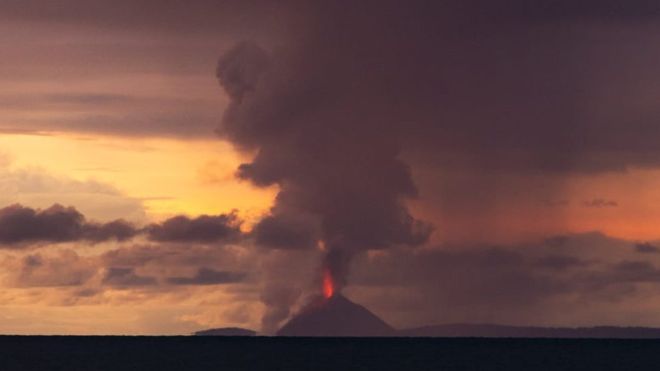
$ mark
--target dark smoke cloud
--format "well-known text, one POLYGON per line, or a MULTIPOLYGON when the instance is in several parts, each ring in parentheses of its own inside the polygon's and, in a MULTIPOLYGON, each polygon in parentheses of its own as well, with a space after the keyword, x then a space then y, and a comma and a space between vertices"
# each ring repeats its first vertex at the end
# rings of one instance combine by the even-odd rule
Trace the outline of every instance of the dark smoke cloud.
POLYGON ((410 216, 403 202, 418 195, 408 166, 399 159, 400 150, 397 141, 387 133, 387 128, 377 133, 369 117, 357 112, 340 112, 344 89, 328 85, 327 77, 306 66, 292 70, 254 44, 241 43, 221 57, 217 71, 219 80, 232 100, 218 132, 241 148, 258 150, 256 158, 239 168, 239 177, 263 186, 278 184, 281 190, 271 214, 255 227, 257 241, 268 245, 297 247, 314 245, 314 239, 292 220, 303 220, 300 215, 317 220, 320 227, 316 239, 324 240, 328 253, 325 265, 334 272, 339 285, 343 285, 350 256, 360 251, 403 245, 419 245, 428 238, 430 227, 410 216))
POLYGON ((252 233, 258 246, 262 246, 279 249, 303 249, 312 248, 317 246, 317 234, 318 226, 314 225, 311 221, 299 217, 294 219, 285 215, 271 215, 263 218, 255 227, 252 233))
MULTIPOLYGON (((458 189, 459 203, 471 195, 478 195, 484 210, 495 204, 501 191, 512 188, 527 189, 523 181, 506 179, 511 174, 558 175, 619 171, 634 167, 660 166, 660 153, 654 139, 660 135, 656 123, 660 114, 654 107, 641 108, 635 99, 614 92, 628 91, 646 96, 658 93, 658 65, 634 56, 641 52, 651 57, 652 38, 639 39, 640 31, 630 27, 635 21, 655 19, 657 5, 646 2, 551 1, 536 3, 513 0, 502 2, 475 1, 413 2, 384 1, 343 4, 328 2, 309 3, 299 8, 290 27, 299 31, 280 47, 267 50, 251 42, 242 42, 219 58, 217 77, 231 100, 218 133, 243 150, 257 152, 252 161, 239 167, 238 176, 260 186, 279 184, 281 191, 269 217, 255 230, 270 233, 262 242, 275 247, 304 246, 308 237, 291 231, 305 229, 289 221, 302 214, 316 218, 319 227, 311 238, 324 241, 329 252, 327 262, 343 285, 350 256, 363 250, 425 243, 431 228, 410 214, 405 202, 418 196, 411 174, 411 166, 425 167, 452 180, 455 172, 474 176, 458 189)), ((556 192, 546 191, 547 195, 562 197, 559 181, 556 192)), ((645 25, 647 32, 658 33, 657 27, 645 25)))
POLYGON ((301 293, 289 285, 285 286, 282 285, 276 286, 266 287, 262 292, 260 298, 263 303, 266 307, 266 310, 261 320, 261 331, 266 334, 274 334, 280 327, 283 321, 287 319, 291 314, 291 304, 297 300, 301 293))
POLYGON ((122 220, 118 220, 107 223, 94 223, 86 221, 82 214, 72 207, 66 207, 56 204, 46 209, 34 209, 16 204, 0 209, 0 245, 7 247, 17 246, 26 243, 48 243, 82 241, 99 242, 111 240, 126 240, 136 235, 136 229, 130 224, 122 220))
POLYGON ((160 242, 191 242, 206 243, 222 241, 230 241, 239 239, 242 235, 240 229, 241 221, 235 213, 214 216, 204 215, 193 218, 185 216, 177 216, 166 220, 159 224, 152 224, 146 228, 147 235, 152 240, 160 242))

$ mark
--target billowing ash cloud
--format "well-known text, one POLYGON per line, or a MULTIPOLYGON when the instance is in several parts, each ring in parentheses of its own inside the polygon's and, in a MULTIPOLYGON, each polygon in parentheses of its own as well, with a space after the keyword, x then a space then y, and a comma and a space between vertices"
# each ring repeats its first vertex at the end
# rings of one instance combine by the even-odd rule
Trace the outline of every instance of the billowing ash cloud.
POLYGON ((241 221, 235 213, 229 213, 212 216, 204 215, 193 218, 185 216, 176 216, 166 220, 159 224, 153 224, 145 228, 148 238, 155 241, 164 242, 193 242, 206 243, 222 241, 231 241, 240 238, 242 234, 240 229, 241 221))
MULTIPOLYGON (((328 252, 324 265, 333 272, 339 286, 345 285, 347 266, 352 255, 360 251, 403 245, 419 245, 429 237, 430 227, 412 217, 404 205, 405 200, 418 196, 408 166, 399 158, 400 146, 389 126, 363 110, 353 110, 355 102, 346 101, 346 91, 353 88, 349 85, 338 85, 332 82, 333 76, 344 74, 349 66, 340 64, 327 71, 318 70, 316 65, 299 64, 298 56, 282 55, 271 56, 255 44, 241 43, 224 55, 219 61, 217 73, 220 83, 232 100, 218 132, 240 147, 259 151, 252 162, 241 165, 237 176, 261 186, 279 185, 281 190, 270 215, 255 227, 257 242, 267 246, 292 248, 313 246, 315 240, 322 240, 328 252)), ((312 56, 314 62, 322 56, 312 56)))
POLYGON ((118 220, 107 223, 95 223, 86 221, 84 216, 73 207, 66 207, 56 204, 46 209, 34 209, 16 204, 0 209, 0 245, 7 247, 17 246, 26 243, 36 243, 49 242, 53 243, 79 241, 84 240, 94 242, 99 242, 111 240, 125 240, 134 236, 137 232, 135 228, 126 221, 118 220))
POLYGON ((296 219, 292 218, 295 215, 271 215, 263 218, 254 228, 251 234, 253 235, 257 245, 280 249, 297 249, 314 248, 317 244, 318 226, 312 221, 298 215, 296 219))
MULTIPOLYGON (((656 144, 660 114, 656 108, 638 103, 658 94, 658 65, 650 63, 657 51, 653 37, 659 29, 645 24, 642 30, 630 26, 658 15, 658 6, 642 0, 624 4, 607 1, 554 1, 538 6, 515 0, 494 3, 487 1, 402 2, 387 1, 351 3, 311 2, 297 7, 290 27, 297 32, 278 47, 266 50, 251 42, 240 43, 221 57, 216 74, 231 101, 218 132, 242 150, 257 152, 252 161, 241 166, 237 175, 260 186, 279 184, 281 192, 269 218, 255 229, 263 245, 274 247, 307 247, 309 240, 324 240, 333 270, 341 270, 354 252, 400 245, 419 245, 429 237, 429 227, 409 214, 404 202, 418 196, 409 165, 427 171, 427 177, 420 176, 420 185, 442 178, 446 187, 431 187, 446 209, 469 209, 469 198, 478 200, 478 212, 489 209, 508 188, 528 191, 531 174, 562 177, 567 174, 621 171, 633 167, 659 167, 660 152, 656 144), (301 227, 297 220, 305 219, 312 226, 301 227), (313 230, 311 238, 300 230, 313 230)), ((562 188, 548 183, 542 192, 562 200, 562 188)))

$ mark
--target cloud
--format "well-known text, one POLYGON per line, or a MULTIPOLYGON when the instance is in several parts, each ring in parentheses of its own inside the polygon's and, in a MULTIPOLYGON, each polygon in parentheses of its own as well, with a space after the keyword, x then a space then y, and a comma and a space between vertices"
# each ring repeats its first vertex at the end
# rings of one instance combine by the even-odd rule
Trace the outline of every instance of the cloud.
MULTIPOLYGON (((93 30, 123 30, 138 44, 119 50, 105 44, 74 55, 75 60, 102 60, 92 71, 104 77, 158 70, 165 79, 208 71, 209 40, 250 39, 257 27, 256 42, 240 43, 222 55, 216 74, 231 101, 218 132, 246 154, 257 154, 238 169, 239 176, 259 186, 278 185, 281 191, 270 214, 257 224, 249 237, 262 247, 258 254, 313 252, 318 245, 327 248, 326 263, 333 267, 341 283, 350 276, 358 290, 380 290, 382 297, 367 302, 396 314, 395 301, 408 308, 407 318, 443 320, 476 318, 518 321, 573 315, 572 309, 638 300, 646 285, 655 283, 658 261, 641 261, 638 252, 656 250, 598 235, 566 235, 530 246, 482 246, 461 250, 432 245, 415 251, 400 248, 427 244, 432 228, 409 207, 420 196, 423 203, 435 196, 444 210, 466 212, 471 223, 470 236, 483 233, 481 225, 493 225, 509 199, 538 191, 549 206, 565 206, 564 180, 575 174, 589 175, 659 167, 658 90, 657 39, 657 4, 650 1, 546 1, 532 4, 520 0, 419 2, 369 1, 350 6, 321 2, 276 5, 248 3, 119 1, 111 5, 79 0, 67 0, 48 5, 10 0, 3 3, 0 17, 14 24, 47 22, 93 30), (191 37, 173 49, 171 44, 146 50, 154 55, 145 59, 142 35, 151 45, 182 33, 191 37), (433 176, 443 180, 440 187, 420 187, 433 176), (262 35, 283 26, 296 32, 262 35), (420 308, 421 316, 410 315, 411 307, 420 308)), ((244 242, 240 222, 227 215, 195 217, 178 216, 143 230, 152 245, 111 251, 100 258, 112 281, 138 282, 142 279, 197 279, 203 266, 218 272, 248 272, 242 259, 225 251, 225 243, 244 242), (216 244, 212 253, 197 245, 216 244)), ((149 109, 119 114, 93 111, 73 118, 58 117, 50 127, 65 130, 91 130, 122 135, 175 135, 202 134, 224 102, 207 102, 198 110, 180 108, 188 103, 178 100, 172 113, 149 109)), ((271 326, 287 315, 298 291, 277 291, 293 281, 293 273, 278 271, 281 281, 264 287, 263 302, 273 307, 264 322, 271 326)), ((87 240, 129 237, 128 225, 87 223, 80 233, 61 229, 40 234, 58 240, 78 233, 87 240)), ((89 69, 59 56, 30 76, 52 76, 52 65, 77 78, 89 77, 89 69)), ((109 97, 51 97, 48 104, 89 106, 120 104, 109 97)), ((584 207, 615 207, 617 200, 585 200, 584 207)), ((296 270, 314 262, 281 260, 282 270, 296 270)), ((29 186, 53 190, 52 182, 30 178, 29 186)), ((553 207, 544 219, 561 218, 565 208, 553 207)), ((14 53, 12 58, 23 63, 41 55, 14 53)), ((76 214, 64 212, 58 223, 75 223, 76 214)), ((121 104, 149 105, 154 103, 122 98, 121 104)), ((449 216, 438 232, 452 228, 449 216)), ((66 55, 72 49, 56 44, 66 55)), ((95 188, 86 182, 80 189, 95 188)), ((108 191, 112 201, 120 198, 108 191)), ((36 260, 24 266, 39 266, 36 260)))
POLYGON ((403 245, 419 245, 427 239, 431 230, 429 226, 410 215, 403 201, 417 196, 408 166, 399 159, 399 145, 384 131, 376 138, 365 124, 368 120, 352 115, 341 118, 335 116, 330 109, 342 95, 331 83, 328 90, 322 85, 331 82, 306 69, 291 70, 258 46, 251 43, 240 43, 221 57, 217 70, 218 80, 232 100, 217 132, 239 147, 258 151, 252 162, 241 165, 237 172, 240 178, 249 180, 259 186, 279 185, 280 191, 270 215, 256 227, 257 238, 265 244, 277 245, 292 242, 292 247, 313 245, 310 240, 323 239, 329 254, 324 264, 335 274, 338 286, 344 286, 350 256, 360 251, 403 245), (301 220, 303 216, 318 221, 318 237, 312 238, 314 230, 307 232, 286 220, 301 220), (317 88, 324 90, 329 96, 316 96, 309 93, 317 88), (351 131, 351 135, 342 135, 352 128, 360 128, 351 131))
POLYGON ((67 249, 35 253, 14 250, 9 254, 0 254, 0 263, 3 268, 1 284, 4 289, 17 288, 21 289, 34 288, 69 288, 80 287, 93 278, 97 272, 97 266, 93 257, 81 256, 73 250, 67 249))
POLYGON ((571 256, 563 255, 548 255, 537 260, 536 265, 541 268, 547 268, 557 270, 563 270, 572 268, 577 267, 582 267, 588 265, 589 263, 577 258, 571 256))
POLYGON ((130 224, 121 220, 105 223, 95 223, 87 222, 82 214, 72 207, 66 207, 56 204, 46 209, 33 209, 17 204, 0 209, 0 244, 6 248, 22 246, 29 243, 52 243, 82 241, 100 242, 111 240, 124 241, 136 235, 136 229, 130 224))
POLYGON ((318 225, 314 225, 314 216, 311 215, 306 218, 300 216, 276 215, 278 216, 269 215, 261 219, 250 234, 254 236, 257 245, 262 246, 279 249, 307 249, 316 247, 319 234, 318 229, 318 225))
POLYGON ((615 0, 580 0, 576 1, 566 0, 544 1, 534 4, 519 0, 505 2, 511 10, 517 9, 523 15, 533 19, 548 20, 568 20, 573 19, 611 21, 626 21, 631 22, 649 20, 656 18, 660 15, 660 7, 656 2, 649 0, 634 0, 623 4, 615 0))
POLYGON ((220 245, 216 245, 212 247, 169 243, 165 245, 146 245, 124 244, 110 250, 80 252, 80 247, 65 246, 42 249, 35 253, 30 250, 11 250, 0 254, 0 263, 4 268, 4 281, 12 287, 78 287, 77 291, 69 294, 76 296, 92 297, 114 287, 137 288, 149 286, 153 289, 161 287, 163 292, 176 291, 172 286, 166 289, 167 285, 180 286, 200 286, 221 284, 228 285, 248 282, 247 278, 253 273, 258 263, 258 258, 245 249, 220 245))
POLYGON ((191 277, 171 277, 167 278, 167 282, 174 285, 212 285, 243 282, 245 278, 245 274, 237 272, 225 271, 218 271, 204 267, 199 269, 195 275, 191 277))
POLYGON ((53 174, 41 168, 19 168, 13 167, 10 158, 5 158, 0 164, 0 205, 8 205, 19 203, 32 207, 47 208, 54 204, 74 205, 89 218, 100 220, 109 220, 123 218, 129 220, 139 221, 145 219, 145 211, 140 200, 129 197, 110 184, 93 180, 82 181, 63 176, 53 174))
POLYGON ((647 261, 631 260, 630 261, 626 260, 613 265, 608 273, 612 276, 605 278, 618 283, 621 282, 660 282, 660 270, 652 263, 647 261))
POLYGON ((593 208, 601 208, 614 207, 618 207, 619 205, 617 201, 604 199, 600 198, 596 198, 588 201, 584 201, 583 204, 584 207, 593 208))
MULTIPOLYGON (((660 282, 660 258, 653 254, 640 255, 629 241, 615 239, 596 233, 563 236, 563 244, 547 244, 543 240, 515 245, 438 246, 420 249, 391 248, 358 255, 351 261, 350 282, 345 294, 398 326, 409 326, 453 322, 484 322, 555 325, 623 324, 634 312, 639 315, 638 324, 655 324, 653 318, 660 304, 649 297, 660 282)), ((321 254, 316 250, 261 249, 226 245, 212 246, 168 243, 167 244, 125 245, 106 252, 80 254, 71 249, 50 249, 32 253, 19 250, 2 253, 3 281, 13 289, 39 289, 55 303, 85 303, 109 308, 129 302, 139 306, 166 300, 183 301, 196 296, 210 310, 210 305, 218 306, 227 301, 251 307, 250 321, 263 312, 262 324, 265 332, 273 330, 313 293, 314 262, 321 254)))
POLYGON ((2 3, 2 18, 7 20, 44 21, 106 29, 124 29, 141 32, 145 31, 174 33, 172 27, 182 32, 194 35, 204 31, 211 34, 236 32, 243 31, 253 35, 254 29, 270 25, 279 18, 273 15, 282 15, 282 3, 278 6, 267 2, 247 3, 240 1, 227 1, 219 2, 202 0, 184 4, 175 2, 156 2, 149 0, 140 0, 136 1, 120 0, 111 5, 107 3, 91 3, 81 0, 63 0, 59 6, 44 5, 36 1, 22 1, 8 0, 2 3), (34 12, 35 6, 41 6, 40 12, 34 12), (246 18, 249 22, 245 25, 246 18))
POLYGON ((641 253, 649 253, 651 254, 660 253, 660 248, 657 247, 649 243, 636 243, 634 246, 636 252, 641 253))
POLYGON ((109 267, 107 270, 102 282, 105 285, 121 287, 145 286, 154 285, 157 283, 155 277, 143 276, 136 274, 133 268, 115 267, 109 267))
POLYGON ((657 308, 660 304, 647 296, 657 289, 660 282, 660 260, 650 253, 648 259, 640 260, 637 251, 629 249, 632 243, 597 234, 566 235, 562 246, 533 242, 524 245, 456 247, 446 246, 416 251, 392 250, 356 259, 351 272, 351 287, 347 294, 376 311, 381 311, 393 321, 410 325, 422 325, 430 323, 471 322, 558 324, 625 324, 630 318, 619 313, 637 311, 642 307, 657 308), (611 315, 613 310, 620 311, 616 316, 611 315))
POLYGON ((0 244, 6 248, 15 248, 52 243, 75 242, 97 243, 108 241, 125 242, 142 235, 154 242, 209 244, 210 243, 231 243, 246 242, 251 235, 241 232, 242 221, 235 212, 217 215, 203 215, 192 218, 183 215, 175 216, 158 223, 153 223, 141 228, 122 219, 102 223, 87 221, 84 215, 75 208, 55 204, 45 209, 35 209, 15 204, 0 209, 0 244))
MULTIPOLYGON (((418 203, 423 204, 429 196, 442 200, 437 209, 465 211, 473 206, 485 225, 493 224, 503 198, 538 192, 541 199, 567 200, 562 181, 576 174, 594 175, 643 167, 660 167, 658 147, 651 138, 657 138, 659 111, 649 101, 660 92, 650 76, 659 76, 656 66, 631 55, 655 55, 657 28, 649 24, 636 25, 634 20, 649 19, 646 11, 655 6, 641 0, 627 4, 558 1, 536 7, 517 0, 494 4, 485 1, 409 2, 382 1, 376 6, 368 2, 353 5, 348 13, 343 5, 317 2, 302 7, 293 23, 300 36, 282 39, 282 47, 274 48, 254 42, 240 42, 220 56, 216 75, 230 101, 217 132, 240 150, 257 155, 238 168, 238 176, 258 186, 278 185, 281 191, 263 227, 281 245, 306 246, 304 241, 287 241, 301 236, 275 222, 296 215, 314 216, 319 228, 307 234, 324 242, 331 258, 326 261, 342 286, 350 258, 367 250, 424 245, 433 229, 407 207, 420 196, 418 186, 431 178, 441 178, 446 187, 428 187, 418 203), (617 79, 620 70, 631 71, 617 79)), ((595 201, 588 206, 612 207, 616 201, 595 201)), ((547 219, 566 217, 559 207, 547 219)))
POLYGON ((208 243, 222 241, 233 241, 241 238, 241 221, 235 212, 228 214, 222 214, 215 216, 204 215, 193 218, 185 216, 176 216, 166 220, 159 224, 153 224, 146 227, 147 236, 152 240, 160 242, 187 242, 208 243))
POLYGON ((84 227, 84 239, 94 242, 100 242, 114 239, 118 241, 125 241, 130 239, 137 234, 136 228, 132 224, 122 220, 116 220, 106 223, 98 224, 91 223, 84 227))
POLYGON ((215 243, 212 247, 204 244, 176 243, 169 242, 165 244, 154 244, 142 245, 138 244, 128 245, 104 252, 98 258, 100 267, 109 268, 113 267, 137 270, 142 274, 157 278, 158 282, 175 285, 207 285, 241 283, 245 282, 258 264, 259 258, 251 249, 230 244, 215 243))

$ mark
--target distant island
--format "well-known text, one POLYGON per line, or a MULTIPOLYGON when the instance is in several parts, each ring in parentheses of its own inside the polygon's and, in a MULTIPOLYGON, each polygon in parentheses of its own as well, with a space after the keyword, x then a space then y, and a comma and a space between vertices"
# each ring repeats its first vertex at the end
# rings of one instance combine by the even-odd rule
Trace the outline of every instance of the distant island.
MULTIPOLYGON (((556 338, 587 339, 607 338, 612 339, 660 339, 660 328, 603 326, 585 327, 556 327, 520 326, 489 324, 444 324, 405 329, 395 329, 366 308, 351 301, 340 293, 329 298, 321 298, 312 302, 298 314, 294 316, 277 332, 275 336, 294 337, 428 337, 451 338, 455 337, 470 338, 556 338)), ((195 336, 256 336, 256 331, 240 328, 231 327, 211 329, 195 332, 195 336)))
POLYGON ((241 328, 233 327, 228 327, 226 328, 218 328, 198 331, 192 334, 195 336, 256 336, 256 331, 241 328))

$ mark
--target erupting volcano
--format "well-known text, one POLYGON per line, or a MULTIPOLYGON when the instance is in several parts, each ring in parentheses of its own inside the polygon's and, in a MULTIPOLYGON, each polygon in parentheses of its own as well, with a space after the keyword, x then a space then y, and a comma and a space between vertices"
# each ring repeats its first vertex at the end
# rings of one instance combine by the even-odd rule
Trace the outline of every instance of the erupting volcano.
POLYGON ((396 331, 388 324, 364 307, 349 300, 341 294, 335 294, 329 298, 314 301, 289 321, 277 332, 277 336, 325 336, 329 337, 338 336, 366 337, 381 336, 391 336, 396 331))
POLYGON ((356 337, 363 336, 392 336, 395 330, 388 324, 364 307, 349 300, 338 292, 330 269, 324 268, 322 276, 322 296, 316 298, 299 313, 292 318, 277 332, 277 336, 352 336, 356 337))

